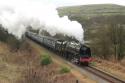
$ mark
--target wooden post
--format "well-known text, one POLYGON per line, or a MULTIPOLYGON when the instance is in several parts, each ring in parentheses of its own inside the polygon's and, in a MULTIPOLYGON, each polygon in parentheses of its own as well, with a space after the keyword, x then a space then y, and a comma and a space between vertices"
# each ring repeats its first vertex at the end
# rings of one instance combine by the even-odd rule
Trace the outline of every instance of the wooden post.
POLYGON ((76 83, 79 83, 78 79, 77 81, 76 79, 76 83))

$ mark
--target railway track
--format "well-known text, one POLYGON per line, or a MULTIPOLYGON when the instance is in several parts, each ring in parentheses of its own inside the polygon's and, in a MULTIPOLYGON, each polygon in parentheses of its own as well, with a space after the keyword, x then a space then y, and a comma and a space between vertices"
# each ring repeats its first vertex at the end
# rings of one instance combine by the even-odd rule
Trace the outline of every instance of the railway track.
MULTIPOLYGON (((75 65, 93 74, 100 78, 104 79, 105 80, 109 83, 125 83, 125 80, 122 80, 112 75, 105 73, 105 72, 98 69, 94 67, 90 66, 77 65, 76 63, 72 63, 75 65)), ((67 60, 67 59, 61 56, 60 57, 62 58, 66 60, 67 60)), ((71 61, 69 60, 68 60, 69 62, 71 61)))
POLYGON ((93 67, 89 66, 88 67, 84 67, 84 69, 96 75, 97 76, 98 76, 107 81, 110 83, 125 83, 125 81, 122 80, 113 76, 106 73, 93 67))
MULTIPOLYGON (((125 83, 125 80, 122 80, 112 75, 105 73, 105 72, 98 69, 92 66, 87 66, 79 65, 75 63, 72 64, 77 65, 75 66, 79 67, 95 75, 100 78, 104 79, 105 80, 109 83, 125 83)), ((70 60, 68 60, 65 58, 61 56, 60 57, 72 63, 70 60)))

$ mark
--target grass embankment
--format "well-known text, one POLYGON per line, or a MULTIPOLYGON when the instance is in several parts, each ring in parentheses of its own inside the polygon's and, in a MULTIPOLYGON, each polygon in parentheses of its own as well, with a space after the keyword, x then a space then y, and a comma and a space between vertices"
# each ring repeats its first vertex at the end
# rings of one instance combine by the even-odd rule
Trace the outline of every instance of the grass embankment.
MULTIPOLYGON (((39 44, 38 46, 30 42, 29 44, 27 40, 19 49, 20 50, 11 52, 11 48, 4 43, 1 43, 0 41, 0 83, 76 83, 76 80, 81 78, 77 75, 79 77, 75 77, 77 76, 73 74, 72 69, 68 67, 68 66, 61 63, 60 62, 59 60, 55 60, 49 56, 52 54, 52 53, 47 50, 43 49, 45 48, 40 48, 39 44), (58 63, 60 64, 57 64, 58 63)), ((84 76, 81 76, 85 80, 79 80, 79 83, 88 83, 93 82, 84 76)), ((76 73, 78 72, 73 72, 76 73)))
POLYGON ((45 59, 45 58, 41 60, 41 57, 44 53, 45 55, 44 51, 40 54, 34 49, 26 42, 18 51, 19 52, 13 52, 9 51, 11 50, 6 44, 2 43, 0 43, 0 83, 65 83, 75 83, 75 78, 72 74, 68 72, 65 74, 61 74, 60 71, 60 66, 59 66, 53 62, 50 61, 49 63, 45 61, 48 61, 48 58, 45 59), (46 64, 44 66, 40 64, 41 61, 48 63, 46 64))
POLYGON ((122 62, 113 62, 101 59, 97 58, 96 60, 95 58, 95 62, 91 64, 94 66, 99 69, 104 71, 112 75, 122 79, 124 80, 125 78, 125 65, 124 64, 125 60, 123 58, 122 62))

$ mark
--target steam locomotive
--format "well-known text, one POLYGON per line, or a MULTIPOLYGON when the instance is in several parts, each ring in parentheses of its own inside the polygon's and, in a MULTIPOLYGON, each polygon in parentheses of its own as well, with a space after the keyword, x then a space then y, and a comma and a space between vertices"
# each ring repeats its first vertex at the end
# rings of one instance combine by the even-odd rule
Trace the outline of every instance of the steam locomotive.
POLYGON ((60 53, 60 55, 64 57, 74 63, 81 64, 81 63, 87 65, 92 61, 91 55, 91 51, 89 47, 86 46, 79 43, 80 42, 71 41, 73 42, 69 41, 63 40, 50 37, 46 36, 44 36, 28 31, 26 33, 26 37, 27 37, 42 45, 43 45, 48 48, 58 53, 60 53))

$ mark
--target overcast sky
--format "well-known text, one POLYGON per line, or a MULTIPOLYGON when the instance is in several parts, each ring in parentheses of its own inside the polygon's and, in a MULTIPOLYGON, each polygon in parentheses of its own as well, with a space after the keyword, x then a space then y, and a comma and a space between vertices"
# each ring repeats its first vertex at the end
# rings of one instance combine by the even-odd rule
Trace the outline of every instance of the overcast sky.
MULTIPOLYGON (((46 3, 51 3, 57 6, 57 7, 60 6, 66 6, 77 5, 81 5, 94 4, 103 4, 107 3, 112 4, 124 5, 125 7, 125 0, 42 0, 43 1, 48 2, 46 3)), ((38 1, 42 1, 40 0, 38 0, 38 1)), ((37 1, 35 0, 33 0, 35 1, 37 1)))

